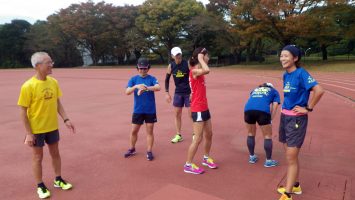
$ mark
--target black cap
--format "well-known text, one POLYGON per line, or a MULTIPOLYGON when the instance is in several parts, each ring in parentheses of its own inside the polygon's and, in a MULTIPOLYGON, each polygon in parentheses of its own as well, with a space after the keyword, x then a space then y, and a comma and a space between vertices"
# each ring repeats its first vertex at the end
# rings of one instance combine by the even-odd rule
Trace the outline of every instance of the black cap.
POLYGON ((148 59, 143 57, 142 57, 138 59, 137 66, 139 68, 150 68, 150 64, 148 59))
POLYGON ((298 47, 294 45, 287 45, 281 50, 286 50, 290 52, 294 57, 298 57, 298 60, 302 59, 301 58, 302 53, 298 47))

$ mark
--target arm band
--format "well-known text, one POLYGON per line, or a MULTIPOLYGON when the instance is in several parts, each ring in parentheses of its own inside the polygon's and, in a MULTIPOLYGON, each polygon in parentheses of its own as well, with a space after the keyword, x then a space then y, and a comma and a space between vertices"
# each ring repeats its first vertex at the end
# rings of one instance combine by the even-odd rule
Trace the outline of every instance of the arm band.
POLYGON ((172 74, 168 74, 167 72, 165 80, 165 91, 168 92, 169 92, 169 83, 171 75, 172 74))

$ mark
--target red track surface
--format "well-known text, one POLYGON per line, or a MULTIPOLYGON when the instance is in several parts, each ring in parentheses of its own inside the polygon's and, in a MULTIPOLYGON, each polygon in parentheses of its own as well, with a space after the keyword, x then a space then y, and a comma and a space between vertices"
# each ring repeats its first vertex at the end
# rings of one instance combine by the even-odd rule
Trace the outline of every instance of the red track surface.
MULTIPOLYGON (((43 164, 44 180, 52 193, 52 199, 87 199, 158 200, 162 199, 247 200, 253 199, 270 200, 280 197, 275 190, 279 184, 283 184, 286 173, 286 164, 282 147, 277 138, 279 119, 274 120, 274 149, 273 158, 280 161, 280 166, 267 169, 263 167, 264 154, 262 144, 263 140, 258 129, 256 152, 262 159, 255 165, 247 164, 248 156, 246 144, 246 135, 243 119, 243 108, 251 89, 262 82, 272 82, 281 93, 283 71, 250 71, 216 68, 207 77, 207 90, 214 133, 214 141, 211 154, 221 167, 216 170, 206 169, 206 173, 202 175, 185 174, 183 170, 188 146, 191 141, 192 125, 184 110, 183 130, 184 142, 177 144, 170 144, 170 139, 174 133, 172 106, 165 102, 163 91, 156 93, 158 121, 155 127, 155 144, 154 151, 156 158, 153 162, 148 162, 145 157, 146 140, 144 127, 140 132, 137 147, 138 155, 128 159, 123 158, 123 153, 127 150, 133 101, 133 96, 125 96, 124 90, 130 76, 136 73, 135 69, 88 70, 78 69, 55 69, 53 75, 59 82, 64 94, 62 98, 66 111, 77 128, 77 135, 70 135, 61 122, 61 140, 60 147, 62 158, 63 177, 73 183, 75 188, 70 191, 59 191, 50 184, 54 177, 47 148, 43 164)), ((353 125, 355 116, 355 74, 335 73, 314 73, 315 77, 327 91, 320 103, 310 115, 308 133, 300 155, 301 167, 301 182, 304 194, 294 197, 295 200, 349 200, 355 198, 355 138, 353 125)), ((23 144, 24 128, 19 119, 19 110, 16 104, 21 84, 33 74, 33 70, 1 70, 0 75, 1 106, 0 125, 0 199, 37 199, 31 167, 31 150, 23 144)), ((165 69, 153 69, 149 72, 159 79, 163 88, 165 69)), ((195 162, 199 164, 202 157, 202 146, 195 157, 195 162)))

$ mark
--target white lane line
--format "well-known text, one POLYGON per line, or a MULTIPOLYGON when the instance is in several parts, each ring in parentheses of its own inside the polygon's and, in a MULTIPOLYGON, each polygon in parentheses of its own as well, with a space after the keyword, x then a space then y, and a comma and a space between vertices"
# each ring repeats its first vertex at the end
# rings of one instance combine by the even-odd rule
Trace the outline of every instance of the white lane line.
POLYGON ((320 81, 321 84, 328 85, 336 87, 341 88, 355 92, 355 89, 345 87, 332 84, 321 82, 320 81))
POLYGON ((320 80, 325 81, 334 82, 347 85, 355 86, 355 83, 347 83, 340 81, 331 80, 325 79, 317 79, 315 80, 320 80))
POLYGON ((349 79, 337 78, 339 79, 330 78, 330 79, 327 77, 325 77, 315 76, 316 80, 319 79, 324 79, 338 81, 344 81, 348 82, 355 83, 355 79, 354 81, 355 78, 350 80, 349 79))

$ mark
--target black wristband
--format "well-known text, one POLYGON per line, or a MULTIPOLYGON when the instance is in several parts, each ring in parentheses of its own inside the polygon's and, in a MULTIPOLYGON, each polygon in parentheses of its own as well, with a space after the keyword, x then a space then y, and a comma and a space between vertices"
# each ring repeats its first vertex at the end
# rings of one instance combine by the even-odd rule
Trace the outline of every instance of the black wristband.
POLYGON ((67 119, 64 119, 64 123, 67 123, 65 122, 69 121, 68 117, 67 119))
POLYGON ((313 110, 313 109, 308 107, 307 105, 305 109, 309 112, 312 112, 313 110))

